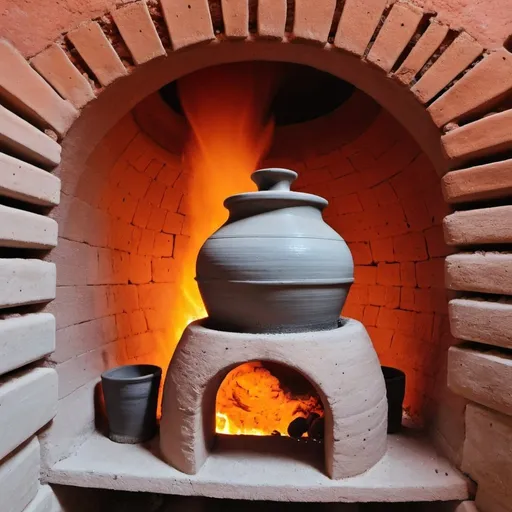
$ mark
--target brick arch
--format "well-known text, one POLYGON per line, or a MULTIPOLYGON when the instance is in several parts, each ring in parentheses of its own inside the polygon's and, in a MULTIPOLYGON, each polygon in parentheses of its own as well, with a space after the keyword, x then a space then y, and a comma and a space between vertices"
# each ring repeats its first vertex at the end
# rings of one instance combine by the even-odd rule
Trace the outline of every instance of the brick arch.
MULTIPOLYGON (((432 13, 400 1, 387 8, 385 2, 346 0, 340 13, 341 2, 295 0, 295 11, 283 1, 246 2, 231 0, 209 4, 204 0, 190 0, 191 9, 181 10, 181 3, 171 0, 150 3, 135 2, 113 11, 110 16, 84 24, 27 62, 7 41, 0 44, 0 83, 2 142, 8 153, 2 157, 0 173, 2 195, 38 206, 54 207, 58 202, 61 177, 64 193, 69 193, 83 170, 80 163, 112 125, 143 97, 183 74, 214 63, 266 58, 309 64, 339 76, 371 95, 412 133, 442 175, 444 199, 455 208, 461 203, 464 208, 446 217, 444 222, 446 243, 466 252, 447 257, 445 273, 447 289, 485 296, 485 308, 472 298, 451 300, 451 330, 457 337, 502 346, 506 343, 485 332, 486 324, 508 311, 495 296, 512 295, 510 255, 486 251, 511 242, 509 198, 512 190, 512 128, 512 110, 502 101, 512 88, 512 56, 504 47, 490 52, 464 31, 455 33, 432 13), (57 169, 54 175, 45 171, 57 169)), ((5 267, 20 273, 20 281, 5 287, 4 307, 47 302, 55 297, 55 267, 47 261, 5 259, 5 267), (39 283, 36 288, 27 285, 36 275, 39 283)), ((11 247, 55 248, 56 239, 42 234, 49 220, 42 215, 20 216, 16 207, 8 214, 23 227, 6 236, 11 247)), ((489 404, 457 383, 455 390, 479 403, 489 404)), ((503 337, 504 326, 499 322, 495 329, 503 337)))

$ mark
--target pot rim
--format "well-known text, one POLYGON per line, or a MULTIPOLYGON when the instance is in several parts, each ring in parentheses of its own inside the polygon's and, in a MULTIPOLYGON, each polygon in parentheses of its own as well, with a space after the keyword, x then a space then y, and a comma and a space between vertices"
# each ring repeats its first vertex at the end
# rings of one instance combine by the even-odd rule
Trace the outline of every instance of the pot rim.
POLYGON ((149 364, 137 364, 133 365, 124 365, 109 369, 101 374, 102 380, 117 382, 139 382, 152 380, 156 377, 161 376, 162 372, 162 368, 158 366, 149 364), (147 370, 146 374, 136 377, 126 377, 116 376, 115 374, 122 370, 128 368, 143 368, 147 370))
POLYGON ((344 284, 350 284, 354 282, 354 278, 328 279, 313 279, 291 280, 226 280, 218 278, 203 278, 196 275, 195 280, 202 283, 209 283, 216 282, 224 284, 228 283, 237 284, 257 285, 278 286, 296 286, 300 287, 313 286, 326 286, 344 284))

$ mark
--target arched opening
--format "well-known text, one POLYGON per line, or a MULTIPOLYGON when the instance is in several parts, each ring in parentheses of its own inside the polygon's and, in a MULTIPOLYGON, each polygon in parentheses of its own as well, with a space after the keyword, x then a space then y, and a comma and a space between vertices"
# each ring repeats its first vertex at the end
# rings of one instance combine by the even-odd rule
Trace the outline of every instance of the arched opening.
POLYGON ((285 436, 297 439, 306 438, 313 441, 322 442, 324 437, 324 404, 312 383, 297 371, 281 364, 264 361, 251 361, 240 365, 229 371, 219 387, 216 397, 216 434, 270 436, 285 436))

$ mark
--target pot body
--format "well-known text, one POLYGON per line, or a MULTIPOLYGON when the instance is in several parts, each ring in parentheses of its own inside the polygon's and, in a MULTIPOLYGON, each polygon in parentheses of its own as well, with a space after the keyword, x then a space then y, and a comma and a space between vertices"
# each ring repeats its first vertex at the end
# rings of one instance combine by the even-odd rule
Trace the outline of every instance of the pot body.
POLYGON ((102 373, 102 385, 109 427, 109 438, 115 442, 131 444, 143 442, 150 439, 155 435, 157 427, 156 415, 159 389, 162 371, 159 367, 151 365, 126 365, 102 373))
POLYGON ((263 194, 245 194, 229 198, 226 202, 243 196, 241 201, 231 207, 228 222, 208 239, 200 250, 197 262, 197 281, 212 327, 237 332, 261 333, 270 332, 297 332, 337 328, 340 313, 353 280, 353 261, 349 248, 341 237, 323 221, 321 210, 327 203, 323 199, 307 194, 280 191, 263 194), (318 205, 307 197, 316 198, 318 205))

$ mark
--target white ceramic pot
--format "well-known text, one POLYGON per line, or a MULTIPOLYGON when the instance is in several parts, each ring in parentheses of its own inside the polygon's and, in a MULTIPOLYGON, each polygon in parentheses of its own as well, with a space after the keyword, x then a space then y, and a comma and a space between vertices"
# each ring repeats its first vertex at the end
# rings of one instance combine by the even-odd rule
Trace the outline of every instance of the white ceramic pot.
POLYGON ((290 185, 297 177, 296 172, 285 169, 264 169, 254 172, 251 179, 258 185, 259 191, 231 196, 223 203, 230 213, 228 221, 205 242, 199 253, 197 263, 197 282, 212 325, 218 329, 242 332, 295 332, 336 328, 342 308, 353 280, 353 261, 349 248, 341 237, 323 221, 322 211, 329 203, 319 196, 290 191, 290 185))

